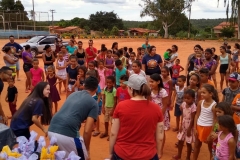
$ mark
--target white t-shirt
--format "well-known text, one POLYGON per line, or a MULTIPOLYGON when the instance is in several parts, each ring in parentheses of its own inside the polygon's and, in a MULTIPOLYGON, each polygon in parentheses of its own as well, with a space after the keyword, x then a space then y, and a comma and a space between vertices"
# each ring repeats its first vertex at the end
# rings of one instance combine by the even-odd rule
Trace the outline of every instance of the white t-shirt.
MULTIPOLYGON (((178 57, 178 53, 177 52, 173 54, 172 53, 170 60, 175 59, 173 58, 178 57)), ((174 65, 174 61, 173 62, 169 62, 165 65, 169 68, 172 67, 174 65)))
MULTIPOLYGON (((146 78, 146 75, 144 71, 142 69, 138 75, 140 75, 146 78)), ((137 74, 132 70, 130 71, 129 72, 130 76, 133 74, 137 74)))

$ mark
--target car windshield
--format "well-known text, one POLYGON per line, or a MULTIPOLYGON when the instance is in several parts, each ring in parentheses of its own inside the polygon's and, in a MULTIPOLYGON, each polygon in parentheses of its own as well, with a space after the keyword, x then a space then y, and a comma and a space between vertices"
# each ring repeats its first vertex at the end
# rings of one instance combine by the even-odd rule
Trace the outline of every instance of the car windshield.
POLYGON ((37 37, 33 37, 26 42, 32 43, 36 43, 42 38, 44 37, 42 36, 35 36, 37 37))

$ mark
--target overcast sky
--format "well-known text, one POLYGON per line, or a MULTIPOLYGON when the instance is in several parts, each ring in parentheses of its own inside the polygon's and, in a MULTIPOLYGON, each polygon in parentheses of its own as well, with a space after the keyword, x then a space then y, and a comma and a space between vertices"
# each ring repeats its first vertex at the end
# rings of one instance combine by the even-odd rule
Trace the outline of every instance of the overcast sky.
MULTIPOLYGON (((69 20, 75 17, 85 18, 88 19, 90 14, 94 13, 97 11, 113 11, 118 14, 121 19, 126 20, 134 20, 141 21, 152 20, 151 17, 145 17, 141 18, 140 15, 141 8, 138 3, 141 3, 141 0, 35 0, 35 11, 45 12, 49 12, 49 16, 51 16, 49 10, 53 8, 56 12, 53 19, 58 20, 62 19, 69 20)), ((209 19, 216 18, 226 18, 226 14, 224 6, 223 0, 218 4, 218 0, 197 0, 193 3, 192 12, 192 19, 211 18, 209 19)), ((29 11, 32 10, 32 0, 21 0, 24 6, 25 6, 25 10, 29 11)), ((47 13, 40 13, 40 20, 47 20, 48 18, 47 13)), ((39 15, 37 12, 36 20, 39 20, 39 15)))

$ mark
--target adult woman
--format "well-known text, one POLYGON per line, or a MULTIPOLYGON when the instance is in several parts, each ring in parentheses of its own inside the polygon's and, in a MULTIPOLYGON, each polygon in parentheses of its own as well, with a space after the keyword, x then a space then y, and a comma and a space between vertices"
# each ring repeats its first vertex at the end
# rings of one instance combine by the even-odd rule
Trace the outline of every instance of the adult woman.
POLYGON ((39 82, 35 87, 33 91, 30 94, 23 102, 20 107, 14 115, 11 122, 10 127, 13 131, 16 136, 16 137, 23 136, 25 136, 28 140, 30 136, 30 134, 29 127, 33 124, 34 124, 43 131, 46 135, 47 137, 47 129, 46 129, 41 125, 47 125, 50 123, 51 117, 50 105, 48 97, 49 97, 50 89, 50 85, 46 82, 39 82), (39 122, 38 117, 41 116, 41 122, 39 122))
POLYGON ((74 54, 74 52, 77 48, 77 47, 73 45, 75 44, 74 40, 70 40, 69 43, 69 44, 66 48, 69 54, 72 54, 70 55, 74 54))
MULTIPOLYGON (((212 58, 216 61, 217 65, 216 63, 217 67, 219 63, 219 56, 215 54, 216 49, 213 47, 211 49, 213 54, 211 55, 213 55, 212 58)), ((216 71, 213 75, 212 73, 212 79, 216 88, 217 88, 217 84, 216 75, 216 71)))
POLYGON ((150 88, 148 87, 146 79, 142 75, 132 74, 127 82, 128 88, 128 92, 132 98, 130 100, 126 100, 118 104, 114 112, 113 116, 111 132, 110 143, 110 156, 113 160, 124 159, 136 159, 157 160, 159 159, 157 153, 160 153, 162 144, 163 134, 163 116, 160 107, 152 102, 148 100, 151 94, 150 88), (144 128, 144 130, 141 129, 144 128))
POLYGON ((144 56, 142 60, 142 70, 145 71, 146 75, 147 75, 147 79, 149 79, 149 76, 155 73, 156 73, 160 74, 161 72, 160 67, 162 67, 162 59, 160 55, 156 54, 156 48, 155 46, 151 46, 150 49, 150 53, 144 56))
MULTIPOLYGON (((215 74, 217 67, 217 62, 213 57, 213 53, 211 49, 209 48, 208 47, 205 51, 205 58, 204 67, 208 69, 209 71, 209 78, 213 77, 211 76, 215 74)), ((217 84, 215 84, 216 89, 217 88, 217 84)))
POLYGON ((25 86, 26 84, 26 91, 24 92, 28 93, 28 89, 29 91, 31 87, 30 74, 30 69, 33 68, 32 62, 33 58, 31 53, 31 49, 30 45, 26 45, 25 47, 25 51, 22 54, 22 58, 24 63, 23 65, 23 69, 26 75, 26 79, 27 77, 26 81, 25 86))
POLYGON ((6 46, 5 48, 4 46, 4 51, 5 53, 3 58, 4 60, 5 65, 13 70, 12 75, 12 76, 15 80, 16 72, 16 64, 18 60, 19 59, 15 57, 12 53, 12 48, 10 46, 6 46))
POLYGON ((117 52, 118 52, 118 42, 114 42, 112 45, 112 48, 111 48, 113 52, 113 54, 117 52))
POLYGON ((82 41, 79 41, 78 44, 78 48, 74 51, 74 55, 76 55, 78 59, 78 64, 81 65, 85 65, 85 59, 86 55, 85 57, 85 51, 82 47, 83 44, 82 41))
POLYGON ((96 59, 97 61, 101 61, 105 62, 105 60, 107 53, 107 47, 106 49, 105 44, 102 44, 101 47, 101 52, 97 55, 96 59))
POLYGON ((220 62, 220 70, 219 70, 221 78, 220 83, 220 88, 221 92, 223 89, 224 77, 226 81, 226 86, 228 86, 228 77, 230 72, 231 56, 231 55, 226 52, 226 48, 223 46, 221 46, 220 49, 221 55, 219 56, 220 62))
POLYGON ((50 45, 45 45, 44 49, 42 49, 46 51, 42 54, 42 58, 44 63, 44 68, 46 74, 47 71, 47 67, 49 66, 53 66, 55 61, 55 57, 53 53, 50 45))
POLYGON ((178 48, 178 46, 176 45, 172 45, 172 53, 169 61, 166 61, 166 66, 169 68, 171 77, 172 77, 172 66, 174 65, 174 61, 178 58, 178 52, 177 54, 178 48))
POLYGON ((231 62, 232 67, 232 71, 230 72, 236 72, 237 71, 238 73, 239 65, 239 61, 240 49, 240 45, 237 43, 235 43, 233 52, 232 53, 232 64, 231 62))
POLYGON ((190 77, 189 73, 194 70, 194 64, 195 58, 196 60, 195 54, 200 53, 201 53, 202 47, 199 45, 195 45, 194 48, 194 53, 189 55, 187 63, 186 68, 189 68, 186 70, 187 80, 187 86, 189 85, 189 81, 190 77))

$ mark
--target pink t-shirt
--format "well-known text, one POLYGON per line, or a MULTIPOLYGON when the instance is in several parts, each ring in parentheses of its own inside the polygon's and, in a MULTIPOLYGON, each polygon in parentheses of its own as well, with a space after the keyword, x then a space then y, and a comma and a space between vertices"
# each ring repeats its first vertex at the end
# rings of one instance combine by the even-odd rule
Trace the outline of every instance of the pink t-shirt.
POLYGON ((218 134, 218 142, 216 148, 216 157, 220 160, 229 160, 229 148, 228 143, 229 139, 234 138, 232 134, 233 133, 230 133, 222 140, 220 137, 222 133, 222 132, 221 130, 218 134))
POLYGON ((117 88, 117 90, 116 95, 118 99, 118 102, 120 102, 131 98, 128 92, 128 91, 127 87, 126 89, 124 89, 121 87, 117 88))
POLYGON ((42 77, 43 71, 41 68, 36 68, 38 69, 31 68, 30 71, 32 78, 32 85, 35 86, 40 82, 42 81, 42 77))

